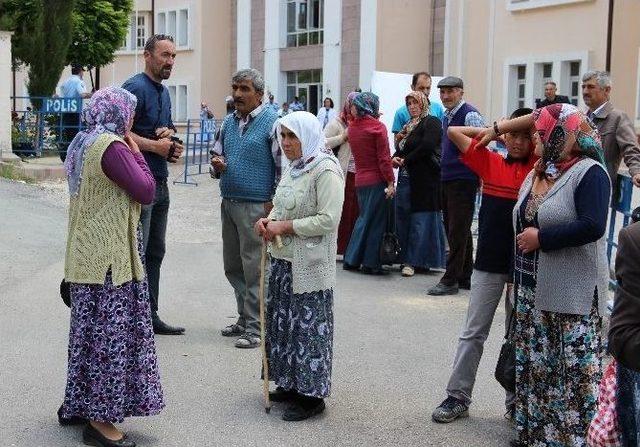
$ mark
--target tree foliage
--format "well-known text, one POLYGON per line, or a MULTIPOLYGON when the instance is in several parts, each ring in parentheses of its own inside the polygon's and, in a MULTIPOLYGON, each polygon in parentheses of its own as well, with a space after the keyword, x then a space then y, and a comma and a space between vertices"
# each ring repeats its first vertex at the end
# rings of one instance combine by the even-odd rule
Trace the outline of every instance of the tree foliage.
POLYGON ((71 63, 94 67, 101 67, 113 61, 115 51, 121 47, 126 36, 129 25, 129 16, 132 10, 132 0, 76 0, 76 5, 72 15, 73 39, 66 59, 67 63, 71 63))
POLYGON ((48 96, 53 93, 62 72, 66 64, 67 55, 72 36, 71 19, 76 0, 46 0, 46 6, 44 0, 7 0, 0 4, 0 14, 3 18, 3 25, 15 33, 12 38, 12 54, 14 65, 25 64, 29 66, 27 88, 30 96, 48 96))

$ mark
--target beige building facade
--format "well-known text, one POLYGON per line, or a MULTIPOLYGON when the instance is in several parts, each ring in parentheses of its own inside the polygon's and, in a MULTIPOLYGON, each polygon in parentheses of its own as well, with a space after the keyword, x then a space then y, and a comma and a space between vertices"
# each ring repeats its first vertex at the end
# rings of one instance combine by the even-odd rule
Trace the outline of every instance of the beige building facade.
MULTIPOLYGON (((409 73, 425 70, 439 76, 456 75, 465 80, 465 97, 491 120, 506 115, 518 106, 534 106, 536 98, 543 97, 543 83, 550 79, 557 83, 559 93, 568 96, 579 106, 584 106, 580 92, 580 77, 589 69, 606 69, 609 0, 148 0, 136 0, 129 33, 113 64, 101 68, 101 85, 118 85, 143 68, 142 49, 144 42, 153 32, 172 34, 176 40, 178 53, 172 77, 165 82, 170 91, 175 122, 180 123, 198 116, 200 101, 207 101, 217 117, 224 115, 224 99, 230 92, 230 76, 236 69, 254 67, 264 73, 267 90, 281 103, 298 96, 310 111, 317 111, 325 97, 331 97, 338 108, 347 93, 356 89, 369 90, 374 71, 409 73)), ((617 0, 614 6, 611 39, 612 102, 632 117, 640 130, 640 10, 639 0, 617 0)), ((26 94, 24 74, 18 73, 16 93, 26 94)))

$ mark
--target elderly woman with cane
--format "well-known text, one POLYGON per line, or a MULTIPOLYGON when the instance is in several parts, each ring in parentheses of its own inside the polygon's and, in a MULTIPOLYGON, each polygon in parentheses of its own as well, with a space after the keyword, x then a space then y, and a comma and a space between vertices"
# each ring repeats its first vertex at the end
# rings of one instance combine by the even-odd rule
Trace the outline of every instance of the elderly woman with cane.
POLYGON ((109 87, 95 93, 83 113, 87 128, 76 136, 70 145, 65 164, 68 176, 70 198, 69 225, 65 266, 65 279, 70 284, 71 306, 67 381, 64 402, 57 414, 61 425, 86 424, 83 434, 84 444, 102 447, 134 447, 135 443, 129 439, 113 425, 131 416, 146 416, 158 414, 164 406, 154 342, 148 286, 145 275, 139 218, 142 204, 149 204, 154 198, 155 181, 135 142, 128 136, 136 106, 136 97, 124 89, 109 87))
POLYGON ((294 112, 281 119, 278 126, 278 135, 282 150, 291 163, 282 176, 273 200, 274 207, 268 217, 260 219, 255 224, 255 230, 265 241, 274 241, 278 236, 283 243, 270 244, 271 264, 268 288, 265 346, 268 357, 268 376, 278 387, 270 396, 271 401, 291 403, 281 418, 288 421, 303 420, 322 412, 325 407, 324 399, 330 395, 333 346, 333 291, 336 273, 336 233, 340 218, 344 193, 343 173, 336 158, 324 152, 325 140, 321 126, 315 116, 307 112, 294 112))

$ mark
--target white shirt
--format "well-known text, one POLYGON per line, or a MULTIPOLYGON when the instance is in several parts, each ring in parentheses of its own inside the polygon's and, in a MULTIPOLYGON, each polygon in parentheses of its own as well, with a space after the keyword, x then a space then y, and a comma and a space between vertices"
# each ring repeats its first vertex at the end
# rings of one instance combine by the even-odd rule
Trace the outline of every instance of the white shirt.
POLYGON ((337 112, 332 108, 326 109, 328 108, 322 107, 318 112, 317 117, 323 129, 325 128, 327 124, 337 117, 337 112))

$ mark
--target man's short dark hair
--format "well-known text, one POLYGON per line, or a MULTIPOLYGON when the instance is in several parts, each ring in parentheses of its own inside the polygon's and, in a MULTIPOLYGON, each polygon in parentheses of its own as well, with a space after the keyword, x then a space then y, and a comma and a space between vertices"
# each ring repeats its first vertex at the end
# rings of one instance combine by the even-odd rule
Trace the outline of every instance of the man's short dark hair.
POLYGON ((545 87, 547 85, 553 85, 554 87, 558 87, 557 86, 556 82, 552 81, 548 81, 544 83, 545 87))
POLYGON ((512 119, 528 115, 532 113, 534 111, 530 108, 523 107, 515 110, 514 110, 510 116, 510 119, 512 119))
POLYGON ((416 86, 417 83, 420 77, 424 76, 428 78, 429 79, 431 79, 431 75, 427 72, 425 71, 421 71, 423 72, 418 72, 413 74, 411 86, 413 87, 416 86))
POLYGON ((174 43, 174 39, 173 36, 166 34, 155 34, 148 39, 145 44, 144 49, 145 52, 154 52, 157 42, 167 40, 174 43))
POLYGON ((71 67, 71 72, 73 75, 77 75, 83 72, 83 66, 78 64, 72 64, 71 67))

